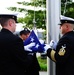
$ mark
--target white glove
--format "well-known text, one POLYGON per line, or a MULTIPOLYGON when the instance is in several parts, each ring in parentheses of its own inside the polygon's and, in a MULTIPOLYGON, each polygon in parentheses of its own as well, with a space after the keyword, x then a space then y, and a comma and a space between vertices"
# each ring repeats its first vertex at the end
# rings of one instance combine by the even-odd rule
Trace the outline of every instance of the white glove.
POLYGON ((44 50, 45 54, 49 48, 52 48, 49 46, 51 45, 45 44, 44 48, 45 52, 44 50))
POLYGON ((53 40, 51 40, 49 44, 52 49, 56 49, 57 43, 53 40))
POLYGON ((24 47, 25 51, 29 51, 32 52, 32 50, 30 48, 36 45, 34 44, 36 43, 31 43, 25 46, 24 47))

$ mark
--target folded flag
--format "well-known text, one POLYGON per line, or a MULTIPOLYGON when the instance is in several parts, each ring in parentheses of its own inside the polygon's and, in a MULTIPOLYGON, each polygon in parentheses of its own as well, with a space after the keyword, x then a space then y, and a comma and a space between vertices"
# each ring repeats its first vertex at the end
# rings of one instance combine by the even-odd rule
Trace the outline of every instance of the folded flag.
POLYGON ((41 53, 45 51, 44 47, 45 45, 46 44, 41 44, 38 38, 33 30, 32 31, 30 35, 24 42, 24 46, 25 46, 31 43, 35 43, 35 45, 31 47, 30 46, 30 50, 32 50, 32 52, 40 52, 41 53))

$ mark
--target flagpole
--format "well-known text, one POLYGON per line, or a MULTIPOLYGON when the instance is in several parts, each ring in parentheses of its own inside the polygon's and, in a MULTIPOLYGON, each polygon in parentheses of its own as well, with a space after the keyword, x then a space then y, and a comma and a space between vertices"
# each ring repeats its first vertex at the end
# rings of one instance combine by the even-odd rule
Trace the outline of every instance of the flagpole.
MULTIPOLYGON (((49 43, 51 39, 52 41, 52 39, 57 42, 59 39, 59 35, 60 33, 58 24, 60 19, 59 19, 61 12, 61 8, 60 10, 61 6, 61 1, 59 0, 46 0, 46 12, 47 10, 46 14, 47 18, 47 23, 46 21, 47 25, 46 23, 47 33, 47 43, 49 43)), ((56 67, 54 62, 52 61, 47 57, 47 75, 55 75, 55 67, 56 67)))

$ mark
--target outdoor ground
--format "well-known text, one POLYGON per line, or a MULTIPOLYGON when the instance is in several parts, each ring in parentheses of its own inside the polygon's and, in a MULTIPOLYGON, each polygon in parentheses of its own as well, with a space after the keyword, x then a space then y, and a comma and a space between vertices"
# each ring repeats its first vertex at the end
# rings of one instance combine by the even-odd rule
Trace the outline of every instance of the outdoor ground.
POLYGON ((40 75, 47 75, 47 71, 40 71, 40 75))

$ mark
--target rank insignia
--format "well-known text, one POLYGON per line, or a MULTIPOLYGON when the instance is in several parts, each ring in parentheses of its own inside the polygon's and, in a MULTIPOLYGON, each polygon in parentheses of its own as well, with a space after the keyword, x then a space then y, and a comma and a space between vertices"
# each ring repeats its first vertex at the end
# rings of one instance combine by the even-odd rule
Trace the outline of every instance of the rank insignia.
POLYGON ((64 56, 65 52, 66 52, 65 47, 66 49, 66 46, 62 46, 62 48, 60 49, 58 53, 60 56, 64 56))

